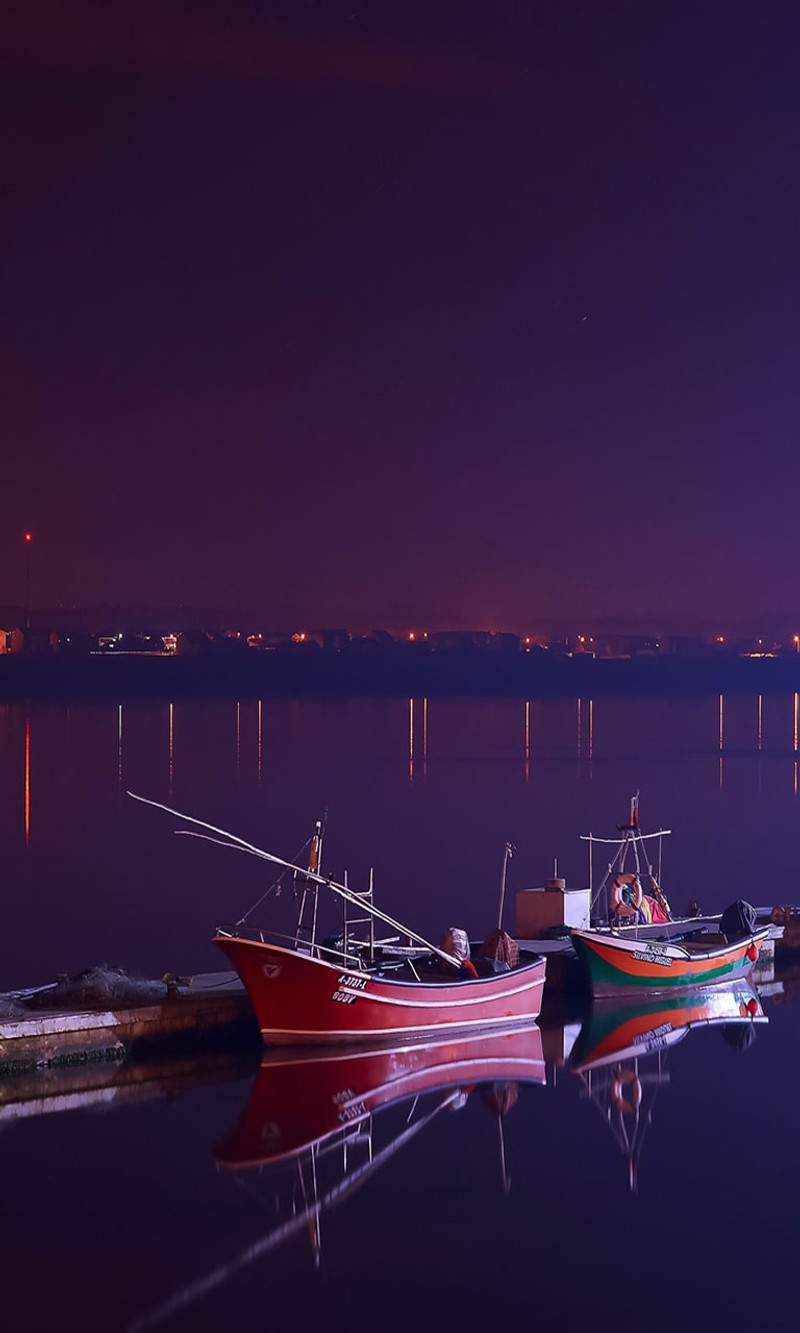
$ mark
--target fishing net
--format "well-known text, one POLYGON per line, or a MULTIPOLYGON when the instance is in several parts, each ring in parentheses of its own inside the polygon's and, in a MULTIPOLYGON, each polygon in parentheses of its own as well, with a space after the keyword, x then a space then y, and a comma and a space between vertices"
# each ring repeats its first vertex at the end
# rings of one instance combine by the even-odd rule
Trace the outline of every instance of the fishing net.
POLYGON ((165 984, 161 982, 130 975, 123 968, 102 963, 72 976, 60 975, 53 984, 18 998, 17 1002, 26 1009, 89 1009, 128 1006, 162 1000, 165 996, 165 984))

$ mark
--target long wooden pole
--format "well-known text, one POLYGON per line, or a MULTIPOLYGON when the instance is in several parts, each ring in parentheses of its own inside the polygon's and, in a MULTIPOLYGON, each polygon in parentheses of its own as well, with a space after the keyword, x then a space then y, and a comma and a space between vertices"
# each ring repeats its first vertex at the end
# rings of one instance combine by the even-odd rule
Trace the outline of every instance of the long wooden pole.
MULTIPOLYGON (((174 809, 163 804, 129 791, 127 794, 136 800, 162 810, 178 818, 220 835, 224 841, 219 844, 233 849, 245 851, 255 856, 296 872, 317 884, 324 886, 353 904, 364 907, 377 918, 428 949, 450 965, 460 969, 461 960, 434 945, 423 937, 381 911, 358 895, 353 893, 345 886, 287 861, 249 843, 228 831, 174 809)), ((203 837, 206 835, 193 833, 189 830, 176 830, 187 836, 203 837)), ((218 841, 210 837, 208 841, 218 841)))

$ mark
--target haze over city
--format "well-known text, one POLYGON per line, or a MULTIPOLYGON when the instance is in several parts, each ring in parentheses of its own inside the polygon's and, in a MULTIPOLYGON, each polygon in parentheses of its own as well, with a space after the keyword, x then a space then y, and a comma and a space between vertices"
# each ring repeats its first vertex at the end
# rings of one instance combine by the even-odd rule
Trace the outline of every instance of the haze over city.
POLYGON ((229 3, 29 0, 6 15, 0 40, 3 73, 2 374, 3 485, 0 491, 1 603, 24 603, 23 531, 34 531, 32 594, 36 606, 141 605, 275 608, 318 624, 442 624, 524 629, 530 618, 632 617, 713 622, 796 610, 797 393, 798 13, 791 7, 487 4, 229 3))

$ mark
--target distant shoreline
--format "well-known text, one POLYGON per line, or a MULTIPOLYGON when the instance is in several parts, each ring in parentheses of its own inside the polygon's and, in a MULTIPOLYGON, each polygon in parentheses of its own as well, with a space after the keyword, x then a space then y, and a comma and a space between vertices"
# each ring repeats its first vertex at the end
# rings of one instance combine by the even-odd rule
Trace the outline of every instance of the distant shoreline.
POLYGON ((35 698, 143 698, 172 699, 182 697, 389 697, 504 696, 521 698, 733 693, 765 694, 800 691, 800 655, 759 659, 722 656, 713 659, 689 660, 670 657, 625 660, 512 654, 390 654, 384 657, 339 653, 247 653, 241 655, 184 657, 100 654, 87 657, 6 655, 0 658, 0 699, 7 701, 35 698))

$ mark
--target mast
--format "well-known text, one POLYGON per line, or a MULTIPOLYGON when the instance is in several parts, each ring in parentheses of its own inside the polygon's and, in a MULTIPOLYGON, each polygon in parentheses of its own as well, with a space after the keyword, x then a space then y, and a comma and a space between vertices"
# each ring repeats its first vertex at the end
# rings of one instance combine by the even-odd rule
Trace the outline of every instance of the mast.
POLYGON ((644 866, 653 886, 653 895, 671 917, 667 901, 660 887, 662 838, 672 832, 668 829, 660 829, 653 833, 642 833, 639 824, 639 791, 631 797, 628 821, 617 827, 619 838, 600 838, 592 834, 580 836, 580 840, 588 843, 590 902, 592 910, 601 896, 605 895, 605 917, 608 918, 608 883, 615 875, 624 873, 628 852, 632 851, 636 875, 640 877, 644 866), (593 887, 593 844, 600 844, 617 848, 595 893, 593 887), (658 878, 654 874, 647 850, 643 843, 658 838, 658 878))
POLYGON ((298 913, 294 943, 296 948, 305 943, 313 954, 316 947, 316 936, 318 901, 318 883, 311 884, 310 875, 321 876, 322 851, 324 832, 324 820, 317 820, 310 844, 307 874, 295 867, 294 877, 295 882, 300 875, 305 879, 298 913), (309 896, 311 900, 311 921, 309 926, 304 923, 309 896), (309 937, 305 940, 301 939, 304 933, 309 937))
POLYGON ((502 929, 502 921, 506 886, 508 862, 513 854, 513 848, 510 842, 506 841, 504 845, 504 849, 501 873, 497 925, 498 930, 502 929))

